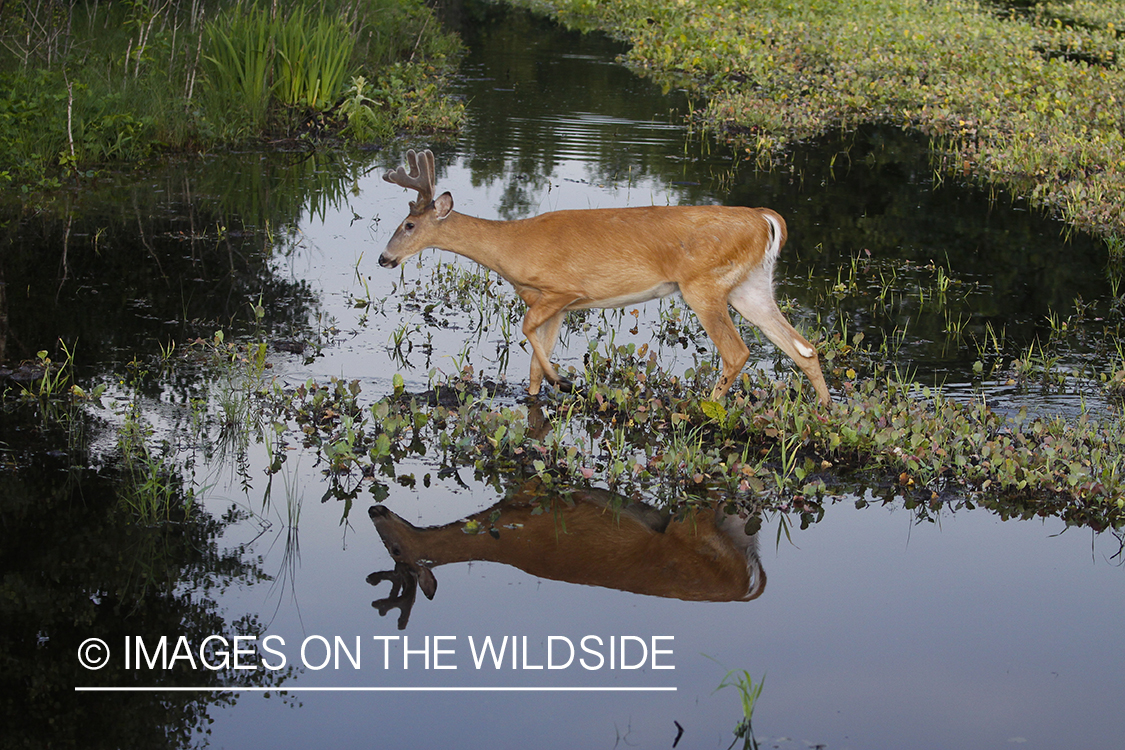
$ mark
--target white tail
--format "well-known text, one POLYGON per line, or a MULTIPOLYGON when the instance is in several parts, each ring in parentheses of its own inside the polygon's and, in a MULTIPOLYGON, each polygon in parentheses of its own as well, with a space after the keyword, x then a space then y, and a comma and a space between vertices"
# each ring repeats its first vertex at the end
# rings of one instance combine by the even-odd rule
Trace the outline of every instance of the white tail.
POLYGON ((757 552, 757 536, 743 533, 746 519, 709 509, 691 510, 681 519, 669 519, 651 506, 630 502, 603 489, 573 490, 565 501, 557 497, 544 498, 528 489, 470 518, 483 533, 465 534, 466 519, 440 527, 417 528, 381 505, 372 506, 368 512, 381 538, 396 563, 396 573, 373 573, 367 581, 396 580, 393 599, 401 587, 412 599, 415 584, 431 599, 438 585, 432 569, 443 564, 470 561, 491 561, 511 565, 541 578, 620 589, 636 593, 697 601, 748 601, 763 593, 767 579, 757 552))
POLYGON ((552 212, 517 221, 489 221, 453 212, 453 197, 447 192, 434 199, 435 173, 432 152, 407 152, 409 172, 402 167, 384 174, 384 180, 419 192, 408 216, 398 227, 379 259, 380 266, 392 268, 423 249, 434 247, 463 255, 493 270, 512 284, 528 308, 522 329, 533 350, 528 393, 537 395, 544 377, 557 386, 564 384, 549 360, 567 309, 623 307, 680 292, 716 345, 723 362, 723 371, 710 396, 716 400, 727 393, 750 355, 730 316, 728 304, 759 328, 798 365, 811 382, 822 405, 831 401, 814 347, 792 327, 776 305, 773 290, 773 268, 787 237, 785 221, 771 209, 715 206, 647 207, 552 212))

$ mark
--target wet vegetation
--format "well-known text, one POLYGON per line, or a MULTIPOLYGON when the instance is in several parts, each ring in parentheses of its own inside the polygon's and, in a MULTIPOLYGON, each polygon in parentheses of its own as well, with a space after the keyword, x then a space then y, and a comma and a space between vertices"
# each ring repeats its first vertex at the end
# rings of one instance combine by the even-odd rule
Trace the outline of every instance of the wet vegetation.
POLYGON ((1002 187, 1078 228, 1098 234, 1119 254, 1125 238, 1125 132, 1121 35, 1125 6, 1119 2, 1048 2, 992 3, 910 0, 874 4, 847 0, 805 0, 798 2, 699 0, 631 0, 606 4, 584 0, 533 0, 532 7, 548 9, 566 24, 606 30, 629 43, 625 59, 636 68, 672 85, 687 85, 704 100, 700 121, 754 158, 770 159, 790 141, 867 123, 885 123, 921 131, 935 140, 939 173, 1002 187))
POLYGON ((755 704, 761 694, 764 684, 764 678, 755 684, 749 673, 745 670, 729 670, 720 684, 718 689, 733 687, 738 692, 743 712, 743 717, 735 728, 735 740, 730 747, 733 748, 739 739, 743 740, 742 746, 744 750, 758 750, 759 744, 754 736, 752 725, 752 720, 755 704))
MULTIPOLYGON (((746 510, 781 509, 817 516, 825 500, 869 491, 886 501, 903 501, 923 514, 951 503, 957 506, 986 505, 1004 517, 1059 516, 1068 522, 1101 530, 1125 526, 1124 454, 1120 419, 1083 417, 1070 423, 1060 418, 996 414, 983 403, 956 403, 927 388, 906 384, 879 369, 860 379, 849 367, 839 389, 845 394, 828 410, 816 406, 797 378, 776 382, 761 373, 743 375, 741 387, 723 403, 701 400, 717 373, 710 361, 676 376, 662 370, 653 351, 591 344, 584 372, 570 372, 583 383, 578 394, 520 406, 506 387, 474 380, 468 372, 419 395, 402 390, 364 406, 358 382, 309 383, 292 393, 274 392, 273 413, 285 416, 289 426, 273 423, 282 439, 294 433, 320 456, 336 497, 350 501, 368 479, 376 500, 386 496, 388 481, 413 485, 418 479, 398 467, 405 458, 424 455, 440 475, 466 465, 499 489, 517 478, 537 477, 545 487, 605 486, 622 495, 666 507, 717 500, 746 510)), ((837 340, 830 345, 854 357, 854 349, 837 340)))
POLYGON ((250 143, 282 143, 292 149, 332 135, 363 144, 385 140, 400 131, 431 132, 457 128, 462 106, 446 98, 446 79, 461 52, 458 38, 443 31, 421 0, 368 0, 312 5, 299 1, 272 5, 237 2, 86 3, 19 2, 0 6, 0 186, 51 189, 73 180, 87 181, 108 165, 136 162, 167 153, 194 153, 250 143))

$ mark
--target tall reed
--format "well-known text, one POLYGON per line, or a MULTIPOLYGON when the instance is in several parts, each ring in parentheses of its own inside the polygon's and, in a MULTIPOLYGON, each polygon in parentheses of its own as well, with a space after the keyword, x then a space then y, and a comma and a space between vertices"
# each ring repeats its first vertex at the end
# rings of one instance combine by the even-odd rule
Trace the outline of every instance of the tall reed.
POLYGON ((274 15, 262 8, 240 8, 221 15, 207 24, 206 39, 210 81, 219 96, 229 101, 240 101, 256 127, 262 128, 272 103, 324 113, 336 105, 344 82, 349 78, 354 39, 351 28, 340 19, 309 11, 304 5, 297 5, 286 16, 274 15))
POLYGON ((255 127, 259 129, 264 125, 272 94, 276 35, 278 22, 262 9, 252 8, 248 9, 240 8, 226 13, 207 23, 205 33, 208 53, 204 56, 209 65, 208 74, 212 85, 219 96, 231 100, 240 101, 255 127))
POLYGON ((281 104, 292 107, 302 107, 318 112, 326 111, 336 104, 343 84, 349 73, 354 41, 351 29, 341 20, 322 15, 313 20, 305 7, 297 7, 277 30, 275 38, 277 54, 275 93, 281 104))

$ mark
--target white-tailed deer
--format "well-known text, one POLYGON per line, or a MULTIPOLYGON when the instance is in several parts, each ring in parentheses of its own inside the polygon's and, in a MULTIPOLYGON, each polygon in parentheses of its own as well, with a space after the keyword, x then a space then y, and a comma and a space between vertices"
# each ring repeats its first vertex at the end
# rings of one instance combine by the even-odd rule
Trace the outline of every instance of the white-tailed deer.
POLYGON ((563 382, 549 360, 567 309, 623 307, 680 292, 718 348, 724 369, 710 396, 716 400, 727 393, 750 355, 730 316, 728 304, 763 331, 767 337, 791 357, 810 380, 822 405, 831 401, 815 348, 791 326, 776 305, 773 290, 773 267, 787 236, 784 219, 770 209, 716 206, 665 206, 557 211, 515 221, 489 221, 454 212, 452 195, 447 192, 435 198, 434 156, 428 149, 420 154, 407 151, 408 170, 402 167, 384 174, 385 181, 418 191, 407 218, 399 225, 379 259, 380 266, 391 268, 424 249, 434 247, 463 255, 491 269, 511 283, 528 308, 522 330, 533 350, 528 393, 538 394, 544 376, 557 387, 563 382))
POLYGON ((749 601, 761 595, 767 582, 757 550, 757 535, 745 534, 746 519, 709 508, 687 511, 683 518, 668 518, 651 506, 630 502, 603 489, 573 490, 565 501, 526 488, 512 497, 469 518, 482 533, 466 534, 466 520, 431 528, 417 528, 381 505, 373 505, 368 512, 383 542, 395 561, 396 571, 371 574, 367 582, 393 581, 392 598, 373 603, 383 614, 391 607, 402 607, 406 617, 418 587, 431 599, 437 587, 434 566, 467 561, 489 561, 512 565, 536 577, 693 601, 749 601))

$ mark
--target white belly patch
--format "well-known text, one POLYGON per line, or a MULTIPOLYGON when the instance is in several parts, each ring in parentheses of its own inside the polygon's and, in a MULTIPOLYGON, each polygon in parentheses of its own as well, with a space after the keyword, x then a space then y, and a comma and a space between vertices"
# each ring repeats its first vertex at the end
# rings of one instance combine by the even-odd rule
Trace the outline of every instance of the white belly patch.
POLYGON ((600 300, 582 300, 570 306, 570 309, 609 308, 617 308, 665 297, 675 293, 679 290, 678 284, 674 282, 665 282, 649 289, 633 293, 600 300))

